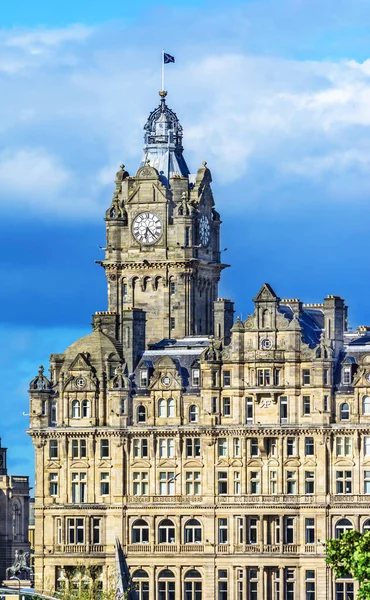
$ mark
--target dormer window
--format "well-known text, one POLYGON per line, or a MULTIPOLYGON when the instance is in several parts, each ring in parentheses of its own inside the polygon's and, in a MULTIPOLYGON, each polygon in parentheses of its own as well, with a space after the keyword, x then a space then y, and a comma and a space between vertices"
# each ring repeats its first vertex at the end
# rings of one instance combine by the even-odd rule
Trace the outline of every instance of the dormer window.
POLYGON ((192 384, 194 387, 198 387, 200 384, 200 369, 198 368, 193 368, 192 371, 192 384))
POLYGON ((344 367, 342 374, 342 381, 343 385, 350 385, 351 383, 351 367, 347 366, 348 367, 344 367))
POLYGON ((141 369, 140 372, 140 387, 142 388, 146 388, 148 385, 148 369, 141 369))

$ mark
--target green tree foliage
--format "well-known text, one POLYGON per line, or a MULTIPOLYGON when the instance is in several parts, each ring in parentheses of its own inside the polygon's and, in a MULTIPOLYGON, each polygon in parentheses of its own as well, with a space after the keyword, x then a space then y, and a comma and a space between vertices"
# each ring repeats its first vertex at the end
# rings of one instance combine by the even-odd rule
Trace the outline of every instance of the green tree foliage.
POLYGON ((328 541, 326 549, 326 562, 333 570, 337 577, 344 577, 350 575, 359 582, 358 600, 370 600, 370 531, 363 534, 357 531, 351 530, 343 533, 340 539, 332 539, 328 541))

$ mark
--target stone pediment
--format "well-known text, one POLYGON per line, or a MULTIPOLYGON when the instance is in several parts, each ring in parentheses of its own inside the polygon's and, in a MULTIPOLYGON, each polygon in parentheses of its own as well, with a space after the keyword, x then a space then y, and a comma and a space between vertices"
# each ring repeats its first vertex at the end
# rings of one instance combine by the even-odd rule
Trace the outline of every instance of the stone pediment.
POLYGON ((111 469, 113 466, 111 462, 107 460, 102 460, 98 463, 98 467, 100 468, 104 468, 111 469))
POLYGON ((168 391, 177 390, 177 391, 181 390, 183 386, 182 377, 179 375, 176 363, 169 357, 163 357, 155 365, 153 374, 150 381, 149 389, 153 390, 168 391))
POLYGON ((339 467, 348 468, 352 467, 355 465, 355 461, 352 460, 348 458, 341 457, 335 461, 334 462, 335 467, 339 467))
POLYGON ((306 459, 303 464, 306 467, 315 467, 317 465, 317 461, 315 457, 310 457, 306 459))
POLYGON ((79 459, 77 460, 73 460, 70 464, 70 468, 89 469, 90 467, 88 461, 87 461, 79 459))
POLYGON ((184 464, 184 467, 189 468, 198 468, 202 467, 204 463, 203 462, 201 459, 197 460, 196 459, 192 459, 188 461, 187 460, 184 464))
POLYGON ((69 367, 69 371, 71 372, 78 371, 84 371, 88 370, 89 371, 91 370, 91 366, 89 362, 88 361, 89 356, 88 353, 84 354, 83 353, 79 353, 73 361, 69 367))
POLYGON ((292 467, 297 468, 300 466, 301 466, 301 461, 296 457, 290 457, 292 458, 287 458, 284 462, 284 466, 292 467))
POLYGON ((267 463, 269 467, 278 467, 280 463, 279 462, 276 458, 272 458, 268 459, 267 463))
POLYGON ((276 295, 272 288, 271 287, 268 283, 264 283, 261 288, 257 295, 253 298, 253 302, 277 302, 280 300, 276 295))
POLYGON ((177 466, 177 460, 175 459, 169 459, 163 458, 158 460, 157 465, 158 467, 162 467, 171 468, 169 467, 176 468, 177 466))
POLYGON ((49 460, 46 464, 46 468, 51 470, 54 469, 60 469, 62 465, 61 464, 59 460, 49 460))
POLYGON ((141 459, 134 459, 131 464, 132 467, 141 468, 150 468, 151 466, 151 462, 147 460, 141 459))
POLYGON ((247 466, 252 467, 261 468, 262 464, 262 459, 255 458, 251 459, 247 462, 247 466))

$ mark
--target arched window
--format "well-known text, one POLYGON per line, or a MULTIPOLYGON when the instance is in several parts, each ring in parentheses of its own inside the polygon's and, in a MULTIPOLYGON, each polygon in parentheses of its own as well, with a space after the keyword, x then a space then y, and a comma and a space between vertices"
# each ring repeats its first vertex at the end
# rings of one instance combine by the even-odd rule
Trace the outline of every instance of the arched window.
POLYGON ((139 519, 134 522, 132 526, 132 534, 131 538, 133 544, 144 543, 149 543, 149 527, 146 521, 142 519, 139 519))
POLYGON ((363 415, 370 415, 370 396, 364 396, 362 400, 362 411, 363 415))
POLYGON ((349 418, 350 413, 349 404, 345 402, 340 405, 340 420, 348 420, 349 418))
POLYGON ((336 523, 335 530, 335 538, 338 539, 342 536, 345 531, 348 531, 353 529, 353 525, 350 520, 346 519, 342 519, 336 523))
POLYGON ((264 309, 262 313, 262 324, 261 322, 262 328, 268 328, 270 325, 270 314, 268 309, 264 309))
POLYGON ((56 400, 52 400, 50 403, 50 411, 49 422, 50 426, 56 426, 57 424, 57 402, 56 400))
POLYGON ((169 398, 167 402, 167 416, 170 417, 174 417, 175 415, 175 401, 173 398, 169 398))
POLYGON ((161 398, 158 401, 158 416, 161 417, 166 417, 167 415, 166 407, 166 403, 165 399, 161 398))
POLYGON ((201 574, 196 569, 191 569, 185 574, 184 583, 184 600, 202 600, 202 587, 201 574))
POLYGON ((163 543, 169 544, 175 542, 175 527, 173 522, 169 519, 165 519, 160 522, 158 529, 158 543, 162 544, 163 543))
POLYGON ((367 519, 363 524, 362 530, 363 534, 368 532, 369 530, 370 532, 370 519, 367 519))
POLYGON ((74 400, 72 403, 72 418, 80 418, 80 403, 78 400, 74 400))
POLYGON ((86 399, 82 401, 82 417, 90 417, 90 404, 89 400, 86 399))
POLYGON ((192 422, 198 422, 198 406, 196 405, 191 405, 189 408, 189 421, 192 422))
POLYGON ((137 422, 140 423, 145 423, 146 421, 146 410, 144 406, 143 405, 139 405, 137 409, 137 422))
POLYGON ((175 600, 175 579, 174 575, 172 571, 168 569, 164 569, 159 573, 158 580, 158 600, 175 600))
POLYGON ((192 519, 187 521, 185 525, 184 532, 184 538, 185 544, 200 543, 202 542, 202 532, 201 523, 196 519, 192 519))
POLYGON ((142 569, 138 569, 133 572, 132 576, 132 580, 135 586, 136 595, 134 600, 149 600, 149 577, 146 571, 142 569))

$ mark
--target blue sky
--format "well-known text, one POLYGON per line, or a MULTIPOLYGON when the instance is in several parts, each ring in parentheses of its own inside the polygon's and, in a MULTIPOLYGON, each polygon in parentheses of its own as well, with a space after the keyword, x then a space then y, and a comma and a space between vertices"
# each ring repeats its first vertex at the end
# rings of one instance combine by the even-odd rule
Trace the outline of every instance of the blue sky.
POLYGON ((223 220, 223 246, 229 248, 223 258, 232 265, 223 276, 219 295, 234 298, 238 314, 247 315, 252 308, 250 299, 266 280, 281 297, 298 297, 307 302, 319 301, 328 294, 340 294, 349 304, 350 325, 370 324, 369 292, 370 150, 370 0, 290 0, 151 2, 106 2, 21 0, 16 3, 2 3, 0 10, 0 236, 2 243, 2 272, 0 372, 4 383, 0 435, 9 452, 10 470, 16 474, 33 474, 32 447, 26 435, 28 404, 27 387, 41 362, 46 366, 51 352, 60 352, 90 329, 91 313, 106 309, 106 290, 103 271, 93 261, 102 257, 98 245, 104 245, 104 213, 112 198, 114 174, 122 161, 133 175, 141 159, 143 126, 150 111, 157 105, 160 82, 160 57, 162 46, 177 59, 165 69, 169 104, 178 114, 184 129, 185 154, 190 169, 194 172, 206 159, 212 172, 215 198, 223 220))

